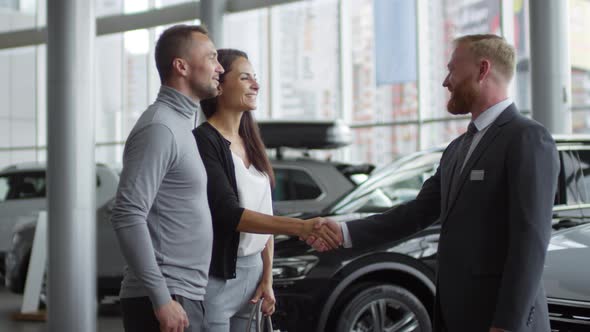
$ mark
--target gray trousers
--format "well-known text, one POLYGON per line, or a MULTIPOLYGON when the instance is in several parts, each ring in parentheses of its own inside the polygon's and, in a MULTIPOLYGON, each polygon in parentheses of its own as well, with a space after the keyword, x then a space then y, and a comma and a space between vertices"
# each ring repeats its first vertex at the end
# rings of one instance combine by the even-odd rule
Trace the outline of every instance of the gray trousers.
POLYGON ((250 302, 261 280, 263 268, 261 253, 243 257, 238 257, 236 264, 236 279, 225 280, 210 276, 207 288, 204 302, 205 310, 205 315, 208 326, 204 331, 213 332, 246 332, 247 324, 250 313, 253 306, 250 302))

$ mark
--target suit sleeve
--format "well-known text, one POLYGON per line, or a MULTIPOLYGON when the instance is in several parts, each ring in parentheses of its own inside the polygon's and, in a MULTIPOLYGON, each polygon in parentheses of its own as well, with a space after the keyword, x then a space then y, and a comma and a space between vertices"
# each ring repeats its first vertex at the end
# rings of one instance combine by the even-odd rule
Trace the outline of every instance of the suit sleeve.
POLYGON ((542 126, 527 127, 514 144, 511 143, 506 167, 508 171, 509 227, 509 247, 497 300, 493 326, 511 331, 517 331, 527 318, 528 313, 534 302, 540 285, 546 253, 551 233, 552 209, 556 190, 559 167, 558 155, 555 144, 549 133, 542 126))
POLYGON ((441 199, 440 166, 434 175, 427 180, 423 185, 419 193, 415 199, 393 208, 381 214, 374 215, 367 218, 353 221, 346 223, 352 242, 353 247, 363 247, 372 246, 379 243, 383 243, 407 237, 431 225, 440 217, 441 207, 441 199))
POLYGON ((214 232, 218 234, 221 233, 233 233, 237 231, 237 228, 245 208, 240 207, 238 198, 234 191, 226 173, 225 168, 220 156, 220 152, 215 147, 215 143, 207 133, 201 128, 197 128, 193 133, 196 139, 199 151, 207 173, 207 192, 209 204, 212 216, 214 232))

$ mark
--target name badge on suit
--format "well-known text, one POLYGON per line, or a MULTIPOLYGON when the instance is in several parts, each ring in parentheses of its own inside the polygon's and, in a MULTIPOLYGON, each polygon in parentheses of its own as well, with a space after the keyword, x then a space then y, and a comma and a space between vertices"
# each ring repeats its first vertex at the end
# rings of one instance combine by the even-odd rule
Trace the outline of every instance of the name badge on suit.
POLYGON ((470 176, 470 180, 473 181, 482 181, 484 180, 485 172, 484 170, 471 170, 470 176))

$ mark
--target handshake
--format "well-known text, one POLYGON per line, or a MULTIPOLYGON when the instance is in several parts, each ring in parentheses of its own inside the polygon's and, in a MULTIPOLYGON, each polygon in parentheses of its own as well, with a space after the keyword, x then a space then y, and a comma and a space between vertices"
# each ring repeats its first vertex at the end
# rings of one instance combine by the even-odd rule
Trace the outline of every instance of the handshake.
POLYGON ((299 238, 315 249, 320 252, 336 249, 343 245, 344 241, 341 226, 336 222, 330 219, 321 217, 316 217, 305 221, 303 231, 299 238))

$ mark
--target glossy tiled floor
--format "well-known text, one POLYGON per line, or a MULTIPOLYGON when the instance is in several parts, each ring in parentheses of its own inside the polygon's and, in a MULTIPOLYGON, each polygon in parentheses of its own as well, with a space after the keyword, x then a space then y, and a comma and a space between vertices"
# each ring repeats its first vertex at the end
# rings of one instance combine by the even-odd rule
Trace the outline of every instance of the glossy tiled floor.
MULTIPOLYGON (((12 314, 19 311, 21 304, 22 296, 11 293, 3 287, 0 287, 0 332, 42 332, 47 331, 47 324, 43 322, 26 322, 16 321, 11 318, 12 314)), ((118 311, 118 304, 104 303, 99 308, 99 315, 97 321, 97 332, 123 332, 123 329, 120 315, 118 311)))

